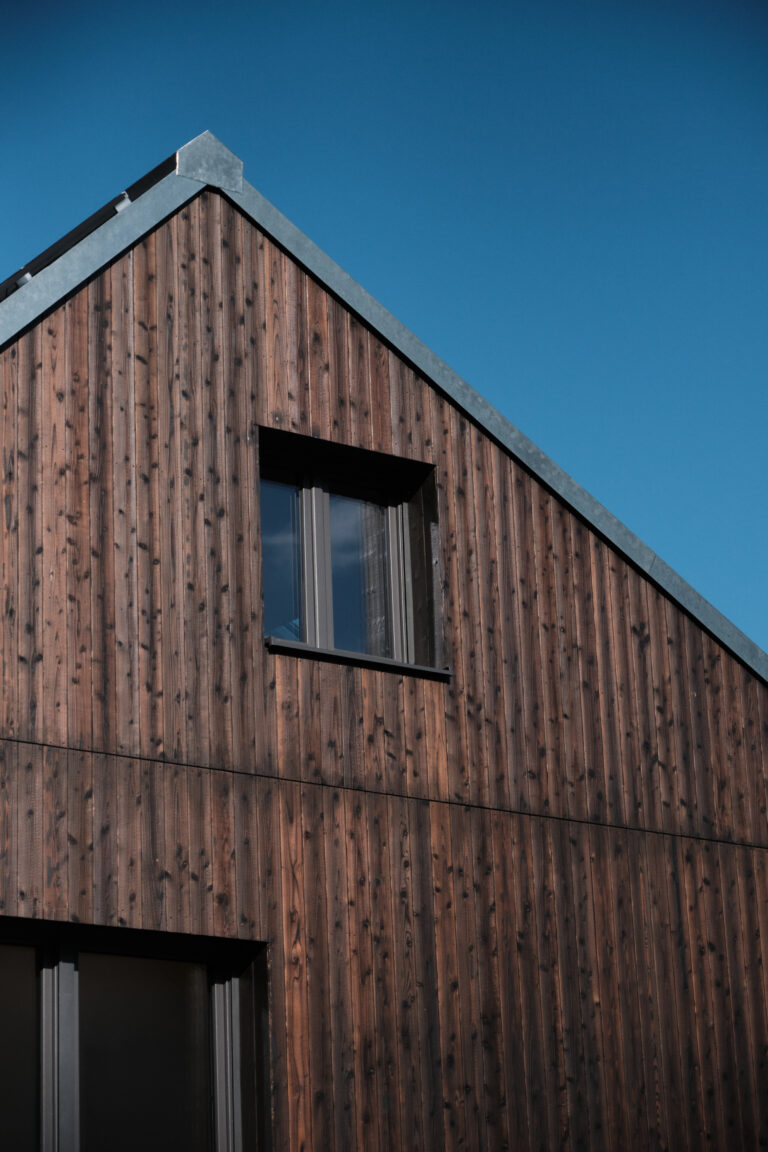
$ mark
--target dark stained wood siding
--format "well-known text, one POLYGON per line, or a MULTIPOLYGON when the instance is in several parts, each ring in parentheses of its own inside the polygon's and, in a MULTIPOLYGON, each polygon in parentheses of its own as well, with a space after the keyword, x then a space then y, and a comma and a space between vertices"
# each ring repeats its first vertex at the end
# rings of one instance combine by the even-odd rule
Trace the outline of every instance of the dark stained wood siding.
POLYGON ((276 1146, 418 1148, 588 1147, 756 1147, 768 1137, 767 997, 759 934, 767 932, 768 880, 764 849, 615 828, 168 764, 4 741, 0 746, 0 903, 3 915, 83 919, 82 890, 94 894, 89 922, 262 939, 270 942, 276 1146))
POLYGON ((768 824, 768 689, 219 195, 204 192, 0 353, 0 425, 3 501, 0 530, 0 913, 269 941, 274 1135, 277 1148, 755 1147, 768 1141, 768 824), (434 464, 441 535, 442 618, 450 683, 267 653, 262 642, 258 493, 260 424, 434 464))
POLYGON ((766 844, 765 687, 449 404, 221 197, 204 193, 0 355, 4 462, 2 682, 4 733, 27 740, 357 786, 630 826, 766 844), (446 657, 456 674, 448 686, 378 672, 337 670, 266 653, 261 643, 257 425, 261 423, 434 462, 439 488, 446 657), (343 717, 363 717, 362 732, 343 717))

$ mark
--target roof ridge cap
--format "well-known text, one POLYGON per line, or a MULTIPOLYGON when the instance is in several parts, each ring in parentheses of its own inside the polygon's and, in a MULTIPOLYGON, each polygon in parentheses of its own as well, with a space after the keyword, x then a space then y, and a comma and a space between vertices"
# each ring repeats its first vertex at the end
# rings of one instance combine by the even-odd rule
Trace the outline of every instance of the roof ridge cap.
POLYGON ((176 152, 176 174, 182 176, 218 187, 224 191, 239 193, 243 188, 243 161, 214 136, 210 131, 206 130, 183 146, 176 152))

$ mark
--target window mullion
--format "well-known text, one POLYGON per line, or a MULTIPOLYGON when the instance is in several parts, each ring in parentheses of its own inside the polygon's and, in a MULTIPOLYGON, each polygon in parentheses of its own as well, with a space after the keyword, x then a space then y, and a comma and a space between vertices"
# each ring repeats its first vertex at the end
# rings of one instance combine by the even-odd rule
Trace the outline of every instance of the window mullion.
POLYGON ((302 605, 304 627, 301 639, 306 643, 316 645, 318 641, 318 611, 316 583, 313 558, 315 546, 315 524, 313 490, 306 487, 300 490, 301 529, 302 605))
POLYGON ((320 647, 331 649, 334 645, 333 607, 332 572, 330 538, 330 505, 328 491, 315 485, 311 490, 313 513, 313 536, 311 561, 316 592, 317 626, 315 643, 320 647))
POLYGON ((387 523, 389 570, 389 590, 393 637, 393 659, 410 662, 413 658, 412 643, 412 596, 408 550, 407 509, 402 505, 387 508, 388 518, 387 523))
POLYGON ((214 982, 212 990, 214 1057, 214 1093, 216 1148, 217 1152, 242 1152, 242 1113, 241 1100, 239 980, 233 976, 226 980, 214 982))
POLYGON ((74 955, 62 951, 56 959, 44 961, 41 974, 41 1152, 79 1152, 79 1061, 78 1012, 78 974, 74 955))

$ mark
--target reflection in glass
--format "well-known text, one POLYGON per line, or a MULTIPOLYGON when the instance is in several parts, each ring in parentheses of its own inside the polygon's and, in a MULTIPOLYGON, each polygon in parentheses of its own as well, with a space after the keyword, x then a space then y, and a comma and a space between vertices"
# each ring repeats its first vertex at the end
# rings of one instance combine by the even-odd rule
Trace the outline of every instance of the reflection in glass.
POLYGON ((80 1104, 81 1142, 82 1152, 101 1152, 106 1146, 113 1152, 205 1152, 211 1148, 211 1083, 207 971, 204 965, 151 959, 79 953, 80 1104))
POLYGON ((330 493, 330 531, 333 613, 333 646, 338 649, 388 657, 392 655, 392 630, 387 553, 387 509, 382 505, 330 493))
POLYGON ((23 1152, 35 1152, 38 1146, 38 1035, 36 956, 33 948, 0 944, 0 1027, 2 1038, 0 1045, 0 1148, 23 1152))
POLYGON ((264 608, 264 634, 288 640, 300 641, 306 639, 302 607, 300 531, 300 501, 299 490, 297 486, 262 479, 261 486, 262 569, 264 608))

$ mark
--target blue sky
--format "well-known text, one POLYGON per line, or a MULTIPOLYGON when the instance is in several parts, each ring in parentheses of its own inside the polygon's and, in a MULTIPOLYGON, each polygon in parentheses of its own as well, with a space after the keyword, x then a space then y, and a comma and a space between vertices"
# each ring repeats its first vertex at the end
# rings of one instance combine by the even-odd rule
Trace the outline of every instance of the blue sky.
POLYGON ((3 5, 0 84, 0 280, 206 127, 244 159, 246 177, 366 288, 761 647, 768 650, 768 483, 768 7, 760 0, 648 0, 457 3, 263 3, 98 5, 3 5))

